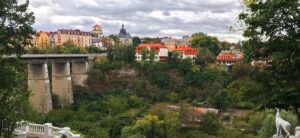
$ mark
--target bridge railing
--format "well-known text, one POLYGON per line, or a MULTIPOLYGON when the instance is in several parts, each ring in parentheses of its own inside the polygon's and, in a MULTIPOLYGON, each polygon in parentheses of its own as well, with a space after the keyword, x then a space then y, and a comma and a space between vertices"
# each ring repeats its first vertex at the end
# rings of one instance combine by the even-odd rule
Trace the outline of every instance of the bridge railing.
POLYGON ((68 138, 80 138, 80 135, 78 134, 73 134, 68 127, 61 128, 53 126, 52 125, 51 123, 41 124, 37 124, 29 123, 22 121, 16 123, 16 127, 14 132, 18 137, 19 138, 25 138, 28 136, 26 135, 35 136, 49 137, 60 138, 61 136, 65 136, 68 138))

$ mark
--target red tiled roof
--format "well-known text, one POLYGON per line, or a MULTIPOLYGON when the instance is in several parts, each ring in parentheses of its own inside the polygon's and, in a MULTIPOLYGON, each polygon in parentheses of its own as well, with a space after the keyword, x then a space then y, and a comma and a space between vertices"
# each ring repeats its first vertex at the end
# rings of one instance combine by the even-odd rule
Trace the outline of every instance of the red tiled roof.
POLYGON ((154 48, 158 53, 161 48, 166 48, 167 50, 167 47, 162 44, 158 43, 149 43, 147 44, 141 44, 136 47, 136 52, 138 52, 139 53, 142 49, 147 48, 154 48))
POLYGON ((185 55, 197 55, 198 54, 198 50, 194 48, 193 48, 190 46, 179 46, 175 49, 173 50, 176 51, 183 51, 185 55))

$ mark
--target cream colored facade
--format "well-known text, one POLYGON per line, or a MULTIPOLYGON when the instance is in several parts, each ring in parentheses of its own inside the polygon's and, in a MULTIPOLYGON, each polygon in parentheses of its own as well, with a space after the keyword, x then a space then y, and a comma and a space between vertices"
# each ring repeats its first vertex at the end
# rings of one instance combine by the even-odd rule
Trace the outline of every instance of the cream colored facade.
POLYGON ((83 32, 79 30, 68 30, 60 29, 62 30, 58 30, 54 35, 54 42, 55 46, 59 46, 62 45, 67 42, 70 41, 76 45, 76 46, 81 47, 88 47, 92 45, 92 37, 91 33, 87 32, 83 32))

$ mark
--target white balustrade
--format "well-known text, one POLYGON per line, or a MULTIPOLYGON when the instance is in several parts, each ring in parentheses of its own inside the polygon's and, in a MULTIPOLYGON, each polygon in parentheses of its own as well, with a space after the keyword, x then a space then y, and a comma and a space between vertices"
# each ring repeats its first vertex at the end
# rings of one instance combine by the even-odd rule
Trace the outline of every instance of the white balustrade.
POLYGON ((29 132, 36 133, 44 134, 44 126, 39 124, 35 124, 29 123, 28 127, 29 125, 29 132))
POLYGON ((80 135, 78 134, 73 134, 68 127, 62 128, 52 126, 52 124, 51 123, 41 124, 26 123, 22 121, 23 122, 17 122, 16 125, 15 132, 16 134, 21 136, 21 138, 25 133, 25 135, 27 134, 40 136, 47 137, 52 137, 57 138, 63 136, 63 135, 67 137, 68 138, 80 138, 80 135), (22 136, 21 135, 22 133, 22 136))
POLYGON ((18 124, 17 122, 15 130, 21 131, 22 126, 19 122, 18 124))
POLYGON ((52 126, 51 129, 52 129, 52 133, 50 133, 54 136, 59 135, 59 133, 57 133, 63 129, 56 127, 52 126))

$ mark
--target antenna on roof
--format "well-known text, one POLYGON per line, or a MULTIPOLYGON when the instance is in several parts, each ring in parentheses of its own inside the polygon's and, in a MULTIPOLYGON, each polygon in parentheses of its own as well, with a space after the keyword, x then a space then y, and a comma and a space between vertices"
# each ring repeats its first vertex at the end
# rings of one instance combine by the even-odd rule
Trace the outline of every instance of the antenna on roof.
POLYGON ((124 28, 124 15, 122 15, 122 28, 124 28))

